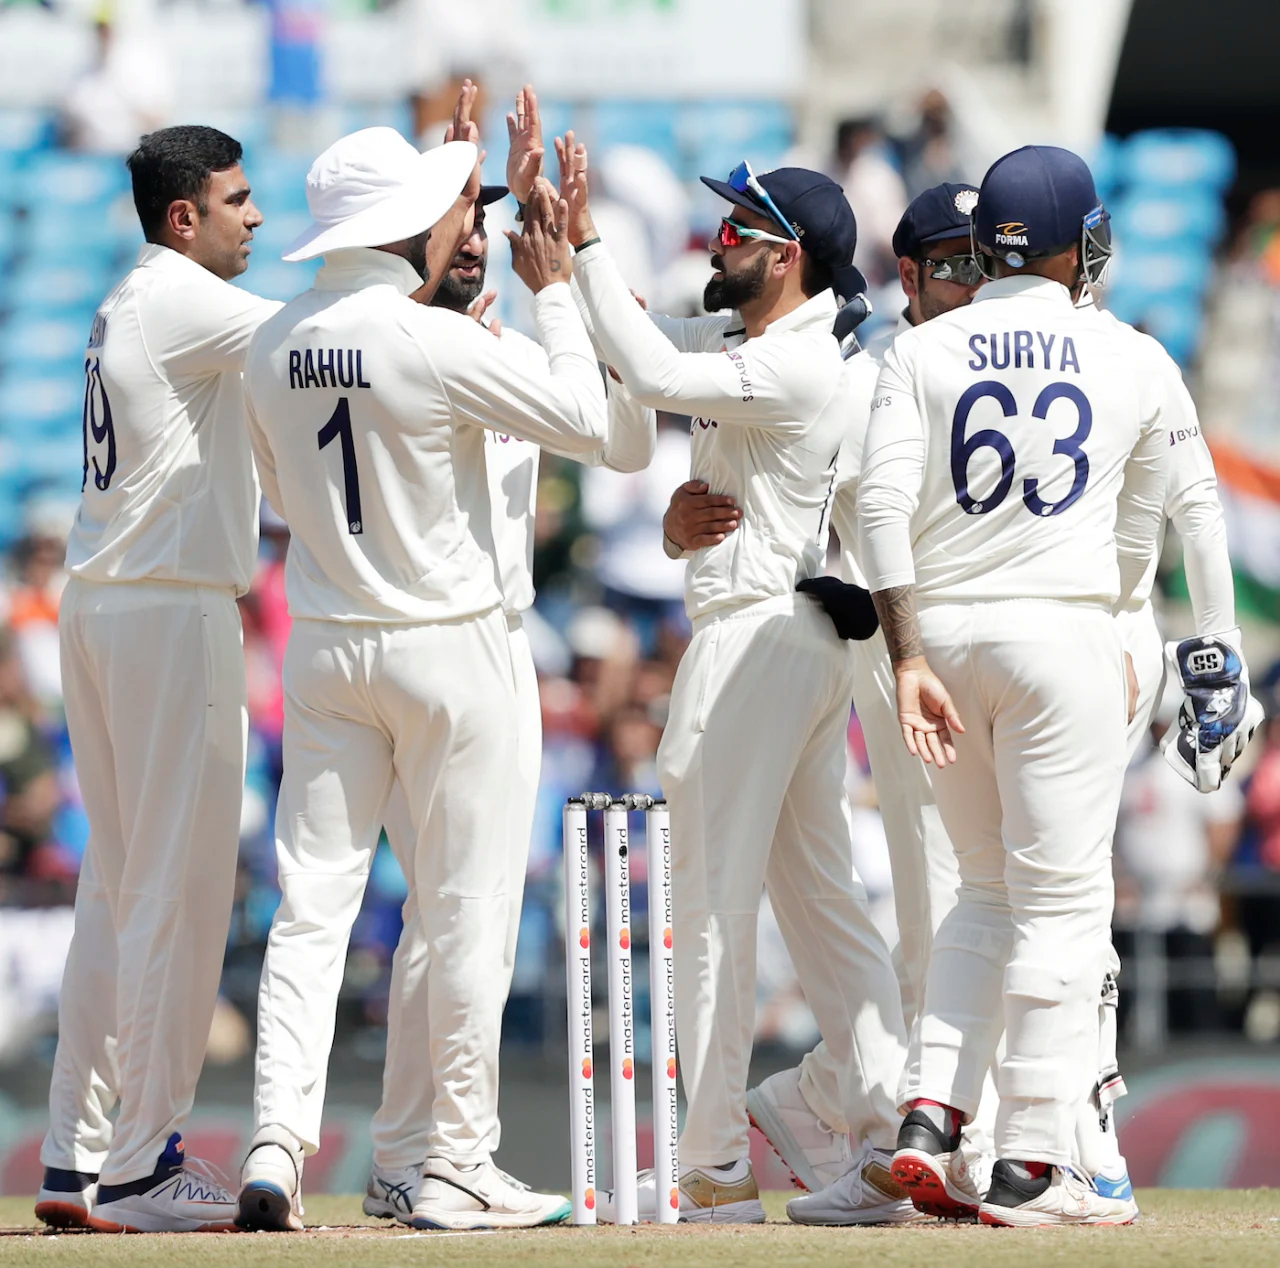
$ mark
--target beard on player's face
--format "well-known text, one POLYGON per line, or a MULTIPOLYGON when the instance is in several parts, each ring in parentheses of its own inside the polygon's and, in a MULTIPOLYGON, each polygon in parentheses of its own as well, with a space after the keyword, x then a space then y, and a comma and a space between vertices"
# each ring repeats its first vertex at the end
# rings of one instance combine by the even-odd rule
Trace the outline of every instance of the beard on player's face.
POLYGON ((471 234, 458 250, 432 301, 433 305, 465 314, 470 306, 483 292, 487 265, 488 238, 484 225, 483 210, 477 205, 475 222, 471 234))
POLYGON ((707 283, 703 297, 703 305, 708 313, 730 309, 741 309, 743 305, 759 298, 764 293, 772 254, 767 250, 762 250, 754 259, 734 271, 730 271, 723 255, 713 255, 710 260, 714 268, 722 273, 721 278, 713 278, 707 283))
POLYGON ((428 230, 406 241, 406 247, 405 258, 417 274, 425 282, 429 280, 429 274, 427 266, 427 246, 431 231, 428 230))

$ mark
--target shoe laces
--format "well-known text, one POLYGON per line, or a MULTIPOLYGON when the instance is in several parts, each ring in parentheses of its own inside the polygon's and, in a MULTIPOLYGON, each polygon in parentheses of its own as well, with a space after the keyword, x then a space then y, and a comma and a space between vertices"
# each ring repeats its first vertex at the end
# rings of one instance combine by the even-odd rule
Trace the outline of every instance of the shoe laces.
POLYGON ((229 1177, 219 1168, 208 1160, 187 1156, 181 1169, 183 1173, 193 1176, 206 1186, 215 1200, 232 1202, 236 1199, 231 1191, 229 1177))

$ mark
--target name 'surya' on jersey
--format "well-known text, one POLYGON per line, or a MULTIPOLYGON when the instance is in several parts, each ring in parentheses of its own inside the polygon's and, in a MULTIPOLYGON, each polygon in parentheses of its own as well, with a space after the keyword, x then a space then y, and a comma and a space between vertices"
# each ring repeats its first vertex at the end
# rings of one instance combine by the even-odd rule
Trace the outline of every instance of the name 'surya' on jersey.
POLYGON ((1081 369, 1074 341, 1070 336, 1046 335, 1039 331, 1018 330, 1012 331, 973 334, 968 341, 972 356, 968 363, 971 370, 1035 369, 1054 370, 1063 373, 1069 370, 1079 375, 1081 369))
POLYGON ((370 388, 371 384, 365 379, 363 371, 363 354, 361 349, 308 349, 303 350, 293 349, 289 350, 289 385, 291 389, 318 388, 370 388))

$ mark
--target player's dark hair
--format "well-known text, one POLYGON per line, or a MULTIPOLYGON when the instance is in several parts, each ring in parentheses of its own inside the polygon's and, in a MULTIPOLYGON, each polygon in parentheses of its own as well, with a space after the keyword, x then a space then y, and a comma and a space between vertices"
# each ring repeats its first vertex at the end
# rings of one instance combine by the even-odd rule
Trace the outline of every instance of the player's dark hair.
POLYGON ((169 205, 178 199, 192 201, 201 215, 208 214, 207 198, 211 174, 233 167, 241 161, 243 151, 240 142, 215 128, 198 125, 182 125, 161 129, 144 136, 126 161, 131 174, 134 202, 147 242, 159 242, 169 205))
POLYGON ((801 287, 807 298, 811 298, 828 289, 835 289, 835 279, 833 270, 827 263, 817 260, 806 251, 801 253, 801 287))

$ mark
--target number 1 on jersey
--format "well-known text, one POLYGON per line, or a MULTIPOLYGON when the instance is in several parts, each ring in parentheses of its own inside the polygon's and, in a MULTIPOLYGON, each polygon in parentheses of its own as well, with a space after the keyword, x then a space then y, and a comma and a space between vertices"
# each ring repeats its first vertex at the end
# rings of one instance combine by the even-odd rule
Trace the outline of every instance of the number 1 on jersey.
POLYGON ((344 472, 345 504, 350 535, 359 535, 363 532, 358 470, 352 433, 348 398, 340 398, 330 419, 318 433, 318 446, 321 451, 336 437, 341 437, 341 449, 344 472))

